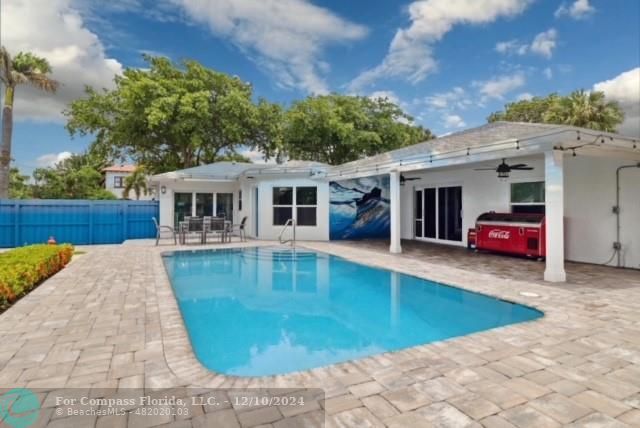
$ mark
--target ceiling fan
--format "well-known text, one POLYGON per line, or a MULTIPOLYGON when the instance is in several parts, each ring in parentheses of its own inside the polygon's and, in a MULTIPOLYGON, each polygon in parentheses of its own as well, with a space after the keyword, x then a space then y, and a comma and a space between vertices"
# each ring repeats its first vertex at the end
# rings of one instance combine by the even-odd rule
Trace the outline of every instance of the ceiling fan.
POLYGON ((419 180, 422 178, 418 177, 406 177, 403 175, 401 175, 400 178, 400 185, 404 185, 407 181, 419 180))
POLYGON ((483 168, 478 168, 474 170, 479 171, 489 171, 489 170, 497 172, 499 178, 508 178, 511 171, 516 170, 531 170, 535 169, 525 164, 520 164, 508 165, 503 157, 501 165, 500 163, 497 167, 483 168))

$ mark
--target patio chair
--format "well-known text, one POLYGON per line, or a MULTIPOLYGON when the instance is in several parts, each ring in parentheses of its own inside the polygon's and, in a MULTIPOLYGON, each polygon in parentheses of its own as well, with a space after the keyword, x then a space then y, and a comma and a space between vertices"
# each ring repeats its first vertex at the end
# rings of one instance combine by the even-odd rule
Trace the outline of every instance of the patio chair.
POLYGON ((177 245, 177 240, 176 233, 173 227, 164 225, 160 225, 155 217, 152 217, 153 222, 156 229, 156 240, 155 245, 157 246, 159 245, 159 241, 161 238, 161 234, 163 231, 170 232, 173 237, 174 241, 174 245, 177 245))
POLYGON ((199 237, 199 243, 204 243, 205 235, 204 223, 202 218, 194 217, 185 217, 185 221, 181 223, 181 242, 185 244, 187 243, 187 237, 194 235, 199 237))
POLYGON ((209 222, 205 223, 206 232, 205 239, 206 244, 207 235, 211 234, 220 236, 221 243, 226 240, 226 233, 227 233, 225 221, 224 217, 211 217, 209 222))
POLYGON ((229 238, 229 242, 231 239, 231 234, 237 229, 240 240, 242 242, 246 241, 246 223, 248 219, 247 215, 245 218, 244 216, 239 224, 230 224, 228 234, 229 238))

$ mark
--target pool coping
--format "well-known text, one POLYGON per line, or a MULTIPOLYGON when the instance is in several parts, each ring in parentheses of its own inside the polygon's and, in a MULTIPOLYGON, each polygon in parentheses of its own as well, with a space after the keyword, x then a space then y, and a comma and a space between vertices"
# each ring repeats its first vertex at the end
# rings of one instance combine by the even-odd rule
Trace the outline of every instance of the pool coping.
MULTIPOLYGON (((326 366, 283 374, 267 376, 235 376, 215 372, 205 367, 195 356, 181 313, 162 259, 163 254, 170 252, 202 250, 212 248, 198 246, 194 248, 155 252, 153 260, 155 287, 160 313, 163 348, 166 363, 173 375, 190 385, 208 388, 287 387, 321 387, 332 396, 330 385, 340 385, 339 379, 350 374, 362 372, 371 376, 382 368, 406 363, 417 357, 427 358, 436 355, 441 346, 463 344, 468 339, 477 339, 530 328, 540 329, 546 324, 556 328, 559 322, 568 321, 569 315, 556 306, 546 304, 552 291, 538 284, 522 281, 502 280, 492 275, 466 271, 461 269, 447 268, 446 273, 436 270, 443 267, 423 261, 405 260, 402 267, 375 262, 375 257, 366 257, 380 254, 370 250, 358 249, 358 254, 353 254, 353 248, 343 248, 348 253, 341 252, 340 244, 308 241, 297 245, 306 249, 318 251, 342 257, 349 261, 418 277, 533 308, 543 313, 542 317, 536 319, 503 326, 394 351, 390 351, 326 366), (503 287, 493 288, 483 284, 489 281, 500 281, 508 283, 514 291, 510 293, 499 292, 503 287), (521 291, 535 292, 540 297, 530 298, 520 295, 521 291)), ((224 246, 230 248, 273 246, 273 242, 254 242, 224 246)), ((394 259, 402 255, 388 255, 394 259)))

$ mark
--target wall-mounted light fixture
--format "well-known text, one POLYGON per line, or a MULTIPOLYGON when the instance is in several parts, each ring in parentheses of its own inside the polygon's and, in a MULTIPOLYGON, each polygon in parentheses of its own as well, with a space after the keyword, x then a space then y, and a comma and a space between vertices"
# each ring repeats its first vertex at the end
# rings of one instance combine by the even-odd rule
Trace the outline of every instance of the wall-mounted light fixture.
POLYGON ((166 186, 162 185, 164 186, 161 186, 160 190, 162 194, 166 194, 166 186))

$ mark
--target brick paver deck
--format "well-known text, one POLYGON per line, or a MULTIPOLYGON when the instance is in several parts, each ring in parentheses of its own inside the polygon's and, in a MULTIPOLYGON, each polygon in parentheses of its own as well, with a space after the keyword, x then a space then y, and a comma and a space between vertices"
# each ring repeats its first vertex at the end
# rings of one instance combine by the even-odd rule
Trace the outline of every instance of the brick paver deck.
MULTIPOLYGON (((150 392, 183 386, 216 388, 277 387, 317 387, 325 389, 326 399, 320 403, 326 412, 326 427, 434 427, 541 427, 570 426, 609 427, 640 426, 640 272, 576 264, 568 265, 569 283, 552 285, 541 281, 543 265, 532 261, 469 253, 464 250, 408 243, 404 255, 390 255, 382 243, 307 243, 303 246, 341 255, 357 262, 381 266, 537 307, 546 313, 542 319, 299 373, 258 378, 237 378, 209 372, 195 359, 159 254, 174 247, 155 247, 144 242, 133 245, 93 247, 0 316, 0 386, 53 390, 69 386, 97 391, 106 388, 143 388, 150 392)), ((244 412, 231 406, 209 413, 203 411, 184 420, 173 416, 142 419, 128 417, 129 426, 168 424, 172 426, 300 426, 323 417, 320 408, 311 404, 302 409, 265 408, 244 412)), ((59 426, 113 426, 117 420, 108 416, 69 420, 59 417, 49 408, 38 423, 59 426)), ((268 245, 256 242, 230 245, 268 245)))

